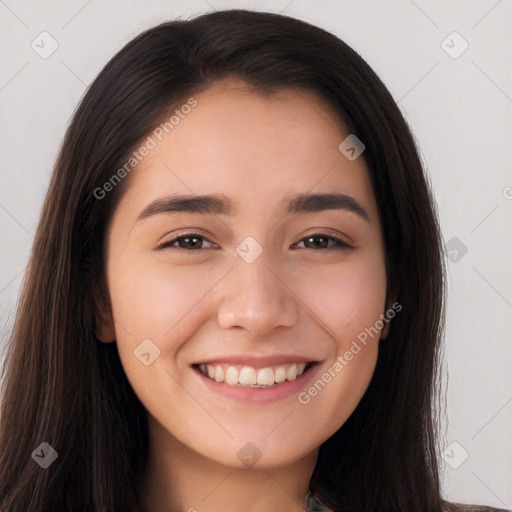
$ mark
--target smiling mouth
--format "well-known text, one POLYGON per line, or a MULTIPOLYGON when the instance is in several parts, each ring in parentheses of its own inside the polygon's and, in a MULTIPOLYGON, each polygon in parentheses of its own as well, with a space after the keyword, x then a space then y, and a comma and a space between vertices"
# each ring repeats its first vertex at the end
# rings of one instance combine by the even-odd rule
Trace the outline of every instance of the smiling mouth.
POLYGON ((291 363, 261 368, 258 369, 248 365, 210 364, 204 363, 192 365, 194 368, 206 377, 219 383, 225 384, 229 386, 236 386, 254 388, 266 388, 276 386, 286 381, 290 382, 295 380, 309 370, 317 362, 301 363, 291 363))

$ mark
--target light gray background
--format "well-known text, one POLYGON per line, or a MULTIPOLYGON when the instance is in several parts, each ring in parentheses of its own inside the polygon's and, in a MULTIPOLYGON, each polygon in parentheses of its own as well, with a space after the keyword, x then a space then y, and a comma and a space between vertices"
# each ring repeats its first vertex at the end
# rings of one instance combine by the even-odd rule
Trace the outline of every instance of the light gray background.
POLYGON ((6 339, 55 158, 68 121, 82 94, 110 57, 139 32, 164 20, 233 7, 280 12, 317 24, 342 38, 365 58, 388 87, 415 132, 437 198, 443 235, 454 261, 448 261, 449 296, 444 371, 448 399, 443 464, 443 489, 448 500, 512 508, 512 321, 512 275, 509 257, 512 251, 512 0, 448 1, 415 0, 373 1, 220 1, 117 1, 87 0, 32 2, 21 0, 0 0, 0 163, 0 223, 2 246, 0 272, 0 305, 2 342, 6 339), (60 46, 48 59, 42 59, 30 46, 43 30, 49 32, 60 46), (447 36, 456 30, 470 46, 457 58, 452 58, 442 47, 457 53, 464 42, 447 36), (454 236, 469 249, 465 255, 455 247, 454 236))

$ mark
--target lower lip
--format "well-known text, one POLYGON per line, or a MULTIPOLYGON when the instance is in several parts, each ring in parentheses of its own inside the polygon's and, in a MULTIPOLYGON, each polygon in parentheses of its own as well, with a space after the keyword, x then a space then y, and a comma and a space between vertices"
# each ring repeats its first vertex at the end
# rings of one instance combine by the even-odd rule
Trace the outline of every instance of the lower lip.
POLYGON ((199 376, 206 387, 215 393, 241 402, 251 403, 266 404, 277 402, 299 393, 303 388, 307 386, 314 377, 320 365, 316 363, 300 376, 293 381, 287 381, 267 388, 247 387, 238 385, 233 386, 218 382, 202 374, 198 369, 194 368, 194 370, 199 376))

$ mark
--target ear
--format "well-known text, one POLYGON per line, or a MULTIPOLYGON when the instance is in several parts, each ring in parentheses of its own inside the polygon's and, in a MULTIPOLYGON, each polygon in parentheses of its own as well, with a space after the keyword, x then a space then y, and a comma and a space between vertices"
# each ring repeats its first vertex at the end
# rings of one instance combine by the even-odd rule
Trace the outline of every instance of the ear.
POLYGON ((101 287, 95 284, 93 293, 94 299, 95 334, 99 341, 106 343, 111 343, 115 341, 115 332, 112 312, 111 311, 110 301, 106 297, 106 291, 101 287))
POLYGON ((386 322, 381 332, 381 340, 383 340, 387 339, 388 336, 390 331, 391 325, 391 320, 388 320, 388 322, 386 322))
MULTIPOLYGON (((396 285, 390 292, 387 298, 386 303, 386 310, 384 313, 385 315, 388 310, 390 310, 396 313, 402 309, 402 307, 398 302, 398 297, 399 291, 396 285), (393 307, 396 303, 399 307, 399 310, 397 306, 393 307)), ((381 339, 384 340, 388 337, 391 327, 392 319, 388 316, 388 320, 385 324, 381 332, 381 339)))

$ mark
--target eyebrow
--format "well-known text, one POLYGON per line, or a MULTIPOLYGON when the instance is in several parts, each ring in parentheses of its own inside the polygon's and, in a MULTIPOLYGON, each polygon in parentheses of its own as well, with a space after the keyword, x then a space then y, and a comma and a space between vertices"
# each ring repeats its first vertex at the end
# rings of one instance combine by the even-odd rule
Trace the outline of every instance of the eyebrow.
MULTIPOLYGON (((233 217, 236 213, 233 203, 225 194, 209 195, 182 195, 178 194, 158 199, 149 204, 138 216, 137 221, 159 214, 175 212, 187 212, 204 214, 223 215, 233 217)), ((370 216, 357 200, 350 196, 338 193, 331 193, 327 194, 298 194, 284 199, 282 203, 286 208, 284 213, 291 214, 318 212, 329 210, 345 210, 353 213, 370 223, 370 216)))

